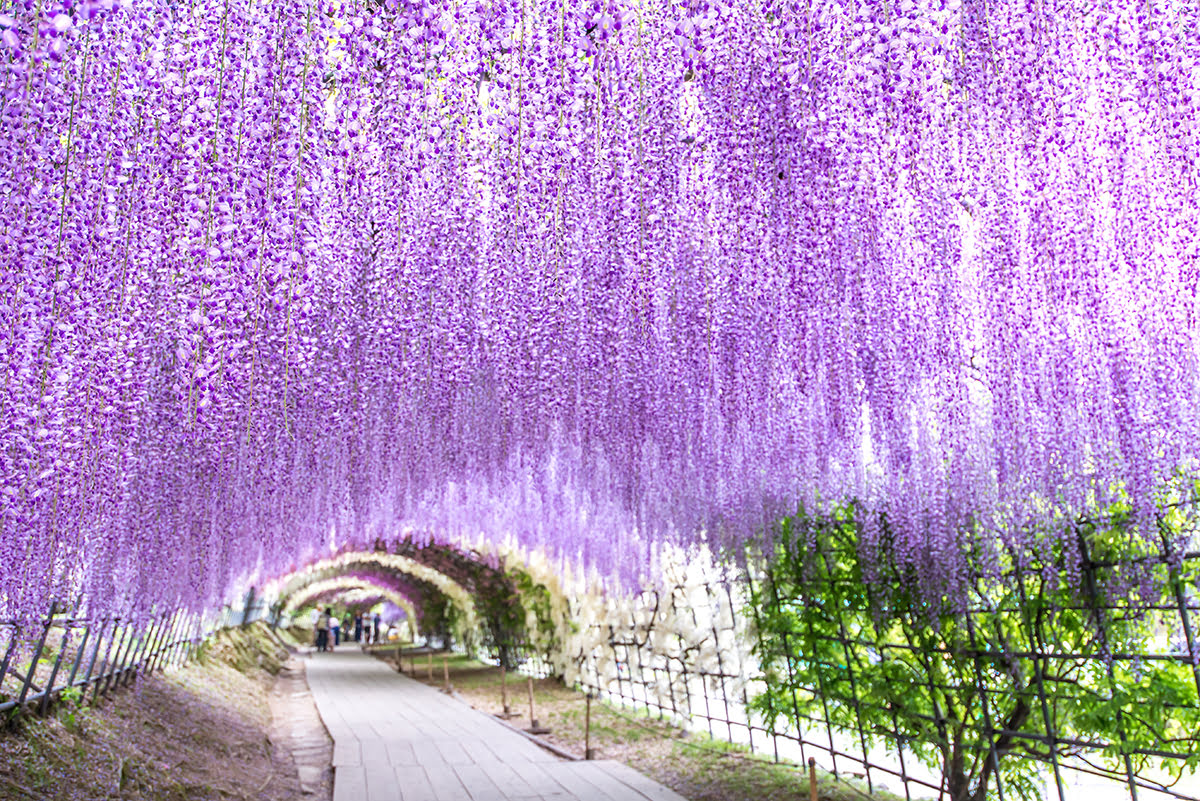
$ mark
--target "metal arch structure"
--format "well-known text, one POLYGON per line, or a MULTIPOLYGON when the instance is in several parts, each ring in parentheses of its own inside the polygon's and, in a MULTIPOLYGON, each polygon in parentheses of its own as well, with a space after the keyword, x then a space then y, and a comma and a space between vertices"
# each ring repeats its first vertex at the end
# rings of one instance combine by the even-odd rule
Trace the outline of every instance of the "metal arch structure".
POLYGON ((319 598, 334 592, 344 592, 363 589, 397 605, 404 610, 409 619, 415 623, 419 618, 414 601, 402 593, 381 583, 357 576, 344 576, 317 580, 307 584, 286 597, 281 611, 290 613, 319 598))
POLYGON ((287 598, 307 584, 336 575, 342 575, 357 571, 383 571, 428 585, 446 597, 461 613, 467 630, 475 630, 478 626, 478 617, 471 591, 453 578, 415 559, 406 556, 376 551, 352 551, 312 562, 303 568, 268 585, 267 591, 278 598, 287 598))
POLYGON ((319 570, 305 570, 293 575, 279 591, 277 604, 289 605, 289 599, 309 586, 315 583, 336 579, 346 582, 355 580, 391 590, 409 599, 418 608, 423 601, 431 598, 442 597, 442 593, 434 584, 413 576, 377 566, 366 567, 353 565, 349 567, 326 568, 319 570))

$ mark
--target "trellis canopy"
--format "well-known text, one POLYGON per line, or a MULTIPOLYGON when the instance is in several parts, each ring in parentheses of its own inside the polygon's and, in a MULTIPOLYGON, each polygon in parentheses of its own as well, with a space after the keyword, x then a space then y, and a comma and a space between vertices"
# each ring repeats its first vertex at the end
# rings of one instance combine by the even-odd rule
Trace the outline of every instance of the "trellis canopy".
POLYGON ((0 612, 26 617, 82 592, 96 608, 133 609, 217 601, 235 577, 282 575, 289 566, 380 539, 507 539, 630 580, 647 570, 655 542, 740 545, 789 512, 851 506, 912 566, 930 591, 946 585, 967 539, 1021 546, 1039 527, 1128 499, 1146 520, 1173 477, 1196 466, 1197 376, 1199 30, 1189 2, 946 0, 477 2, 0 0, 0 612))

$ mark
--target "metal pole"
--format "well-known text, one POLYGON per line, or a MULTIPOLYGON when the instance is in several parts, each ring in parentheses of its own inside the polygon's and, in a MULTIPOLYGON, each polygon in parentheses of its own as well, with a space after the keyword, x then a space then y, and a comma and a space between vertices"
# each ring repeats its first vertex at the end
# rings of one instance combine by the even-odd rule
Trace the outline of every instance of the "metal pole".
POLYGON ((588 692, 586 696, 585 729, 585 760, 594 760, 594 752, 590 744, 590 727, 592 699, 592 693, 588 692))

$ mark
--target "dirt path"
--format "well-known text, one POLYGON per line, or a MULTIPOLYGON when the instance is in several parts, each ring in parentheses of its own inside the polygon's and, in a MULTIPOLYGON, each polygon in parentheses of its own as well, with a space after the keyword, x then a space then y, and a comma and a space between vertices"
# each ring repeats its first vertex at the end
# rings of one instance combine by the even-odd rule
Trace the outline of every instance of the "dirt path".
POLYGON ((286 759, 290 759, 295 769, 302 794, 317 801, 324 801, 332 797, 332 744, 320 718, 305 678, 305 664, 303 659, 293 657, 283 665, 269 696, 269 702, 272 718, 270 737, 278 752, 286 759))

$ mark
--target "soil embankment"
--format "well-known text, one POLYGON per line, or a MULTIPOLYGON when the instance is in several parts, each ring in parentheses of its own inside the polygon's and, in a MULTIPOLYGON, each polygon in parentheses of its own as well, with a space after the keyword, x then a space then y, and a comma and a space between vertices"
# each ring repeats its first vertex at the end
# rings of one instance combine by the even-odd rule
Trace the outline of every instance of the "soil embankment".
POLYGON ((257 801, 327 800, 331 797, 330 746, 304 682, 302 661, 292 657, 261 624, 220 634, 204 647, 196 660, 180 670, 143 677, 133 686, 117 689, 94 705, 79 706, 64 700, 45 718, 29 718, 0 733, 0 799, 35 799, 39 801, 198 801, 242 799, 257 801))

